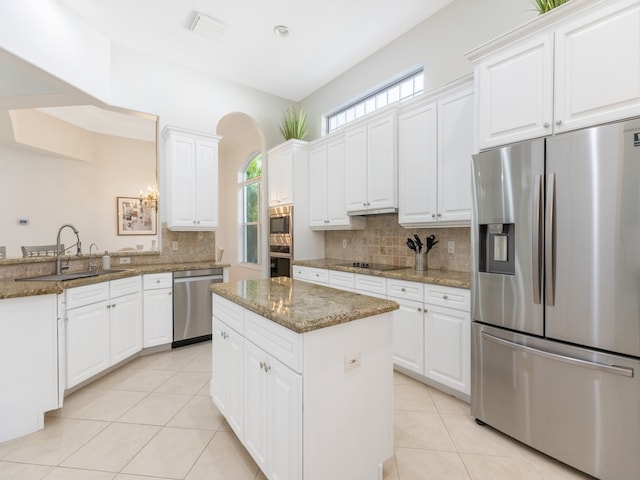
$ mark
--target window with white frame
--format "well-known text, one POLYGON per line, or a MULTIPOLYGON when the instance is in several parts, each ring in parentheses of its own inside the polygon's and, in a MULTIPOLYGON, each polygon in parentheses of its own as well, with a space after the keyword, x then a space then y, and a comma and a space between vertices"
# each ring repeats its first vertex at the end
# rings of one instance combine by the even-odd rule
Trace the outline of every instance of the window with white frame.
POLYGON ((342 127, 346 124, 357 119, 395 102, 408 99, 423 92, 424 86, 423 66, 400 76, 395 78, 389 82, 342 107, 326 115, 326 132, 330 133, 342 127))
POLYGON ((261 226, 260 221, 261 188, 262 178, 262 162, 261 153, 254 153, 247 160, 238 175, 239 221, 239 248, 240 256, 239 260, 241 263, 260 264, 261 226))

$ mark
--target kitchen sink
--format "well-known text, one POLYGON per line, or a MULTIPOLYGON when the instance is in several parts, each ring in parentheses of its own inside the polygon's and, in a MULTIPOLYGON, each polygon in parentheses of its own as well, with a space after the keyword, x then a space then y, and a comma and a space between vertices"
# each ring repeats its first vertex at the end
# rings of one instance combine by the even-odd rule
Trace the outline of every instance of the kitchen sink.
POLYGON ((66 281, 84 278, 101 276, 103 275, 124 272, 129 271, 126 269, 107 269, 109 270, 89 271, 70 272, 66 273, 42 275, 29 277, 16 278, 15 281, 50 281, 55 282, 62 281, 66 281))

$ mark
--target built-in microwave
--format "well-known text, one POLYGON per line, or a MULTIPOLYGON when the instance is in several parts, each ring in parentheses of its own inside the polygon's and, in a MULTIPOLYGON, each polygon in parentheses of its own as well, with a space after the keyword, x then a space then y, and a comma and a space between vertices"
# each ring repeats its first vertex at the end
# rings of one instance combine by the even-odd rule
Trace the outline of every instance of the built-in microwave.
POLYGON ((292 215, 293 207, 289 205, 287 206, 271 207, 269 210, 269 229, 270 245, 292 245, 292 234, 293 224, 292 215))

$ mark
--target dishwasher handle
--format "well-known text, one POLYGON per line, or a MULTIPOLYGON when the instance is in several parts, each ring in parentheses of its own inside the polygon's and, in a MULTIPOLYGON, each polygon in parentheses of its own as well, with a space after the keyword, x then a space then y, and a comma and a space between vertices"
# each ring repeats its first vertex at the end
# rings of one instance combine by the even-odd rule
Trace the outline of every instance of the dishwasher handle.
POLYGON ((204 281, 209 281, 212 283, 223 283, 223 276, 217 275, 211 275, 209 276, 197 276, 178 278, 173 279, 174 284, 184 283, 188 283, 204 281))

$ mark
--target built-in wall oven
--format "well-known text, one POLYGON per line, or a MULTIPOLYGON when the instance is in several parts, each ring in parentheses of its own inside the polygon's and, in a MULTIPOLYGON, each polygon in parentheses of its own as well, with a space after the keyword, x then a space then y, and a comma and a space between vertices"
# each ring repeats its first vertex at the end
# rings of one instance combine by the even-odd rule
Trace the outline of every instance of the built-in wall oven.
POLYGON ((284 276, 291 277, 291 264, 293 256, 293 206, 288 205, 269 208, 269 243, 270 277, 284 276))

